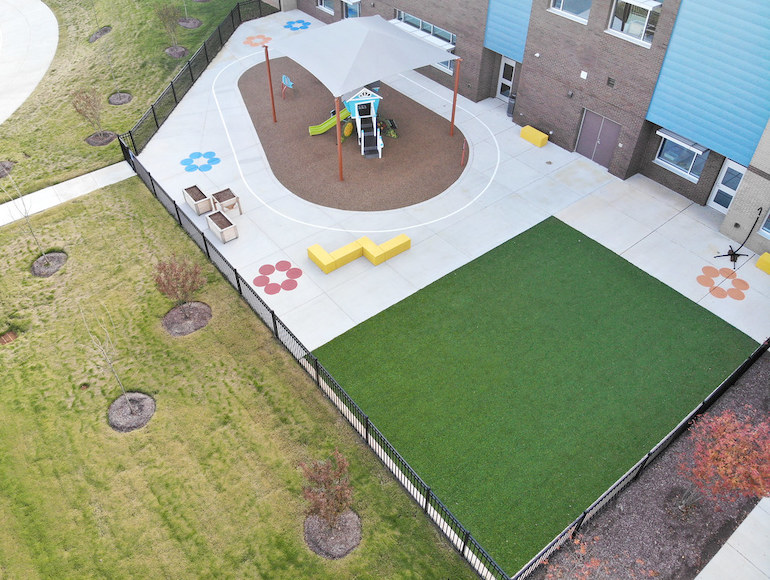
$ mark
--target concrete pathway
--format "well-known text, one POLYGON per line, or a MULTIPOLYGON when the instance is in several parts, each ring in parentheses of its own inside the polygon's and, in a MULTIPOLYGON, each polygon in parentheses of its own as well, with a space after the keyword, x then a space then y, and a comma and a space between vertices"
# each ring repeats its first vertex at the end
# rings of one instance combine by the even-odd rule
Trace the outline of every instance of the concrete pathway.
POLYGON ((4 80, 0 93, 0 123, 4 122, 29 96, 46 73, 55 54, 58 43, 58 23, 52 11, 40 0, 0 0, 0 69, 0 79, 4 80))

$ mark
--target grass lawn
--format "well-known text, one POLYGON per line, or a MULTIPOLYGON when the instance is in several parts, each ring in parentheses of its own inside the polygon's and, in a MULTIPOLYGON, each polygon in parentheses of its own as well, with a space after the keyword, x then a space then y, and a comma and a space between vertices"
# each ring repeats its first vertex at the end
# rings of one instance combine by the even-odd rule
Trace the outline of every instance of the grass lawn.
POLYGON ((757 347, 752 339, 557 219, 551 218, 317 349, 316 355, 422 477, 504 569, 513 574, 652 447, 757 347))
POLYGON ((14 342, 0 346, 0 578, 474 578, 473 573, 369 452, 306 375, 135 177, 32 217, 35 232, 45 248, 64 248, 70 256, 64 267, 50 278, 31 277, 28 267, 39 252, 22 221, 0 228, 0 328, 10 322, 26 330, 14 342), (355 509, 363 519, 362 544, 343 560, 324 560, 307 549, 303 540, 304 508, 300 462, 328 457, 336 446, 350 459, 355 509), (173 338, 161 327, 161 318, 173 305, 153 288, 153 264, 174 252, 190 256, 202 265, 209 283, 195 297, 213 307, 213 319, 207 327, 187 337, 173 338), (117 349, 116 367, 126 387, 153 395, 158 411, 144 429, 122 435, 107 426, 107 407, 121 392, 91 348, 79 307, 91 321, 107 308, 115 321, 117 349))
POLYGON ((163 52, 171 43, 155 12, 157 6, 171 3, 183 7, 181 0, 44 0, 57 18, 59 26, 59 43, 53 62, 34 92, 16 112, 0 126, 0 162, 9 160, 16 163, 11 174, 24 194, 123 160, 116 140, 104 147, 92 147, 83 140, 95 131, 71 106, 71 93, 79 89, 94 87, 104 99, 102 122, 104 129, 120 133, 128 131, 145 112, 180 69, 236 4, 235 0, 213 0, 205 3, 185 0, 189 16, 200 19, 204 24, 196 29, 177 28, 178 42, 190 50, 188 57, 176 60, 163 52), (116 88, 134 95, 130 103, 119 106, 108 105, 107 100, 116 88), (111 26, 113 30, 92 44, 88 38, 102 26, 111 26))

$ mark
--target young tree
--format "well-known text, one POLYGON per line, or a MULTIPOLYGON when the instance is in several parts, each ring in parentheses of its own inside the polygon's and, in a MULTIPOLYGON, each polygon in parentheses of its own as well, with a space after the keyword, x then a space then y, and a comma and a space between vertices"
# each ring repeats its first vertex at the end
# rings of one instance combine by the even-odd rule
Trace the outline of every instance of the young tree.
POLYGON ((96 132, 100 134, 104 133, 102 126, 101 116, 104 108, 104 103, 94 87, 89 89, 80 89, 72 93, 71 98, 73 107, 77 113, 93 126, 96 132))
POLYGON ((3 192, 8 199, 20 213, 24 218, 31 235, 41 254, 44 258, 44 262, 46 266, 49 264, 49 259, 40 242, 33 228, 29 218, 30 212, 25 200, 15 181, 11 175, 7 175, 8 178, 16 191, 16 197, 14 198, 0 181, 0 188, 2 188, 3 192))
POLYGON ((155 13, 161 22, 164 29, 168 35, 172 46, 178 46, 177 32, 176 28, 181 17, 181 12, 178 6, 173 4, 162 4, 156 8, 155 13))
POLYGON ((316 515, 323 519, 331 528, 336 527, 339 517, 350 508, 352 501, 352 487, 350 483, 348 474, 349 462, 336 448, 331 458, 326 461, 314 461, 309 464, 299 464, 309 484, 303 488, 303 495, 309 503, 308 515, 316 515))
MULTIPOLYGON (((117 381, 120 387, 127 405, 132 415, 135 414, 135 409, 131 402, 129 397, 115 367, 115 355, 116 351, 114 342, 112 336, 104 318, 98 318, 97 323, 101 332, 101 336, 97 331, 93 333, 89 326, 82 308, 78 305, 87 332, 91 341, 94 351, 98 354, 117 381)), ((114 334, 115 332, 115 324, 109 312, 105 307, 105 312, 108 318, 114 334)))
POLYGON ((156 286, 161 293, 173 301, 177 306, 181 306, 186 317, 185 305, 191 301, 195 292, 199 290, 206 282, 200 266, 185 259, 178 258, 175 254, 165 261, 161 261, 156 264, 154 279, 156 286))
MULTIPOLYGON (((683 457, 679 470, 693 483, 700 494, 713 500, 726 499, 733 501, 740 497, 762 497, 770 495, 770 418, 753 425, 749 420, 739 418, 734 411, 728 410, 718 414, 708 414, 697 420, 689 429, 689 439, 693 446, 691 457, 683 457)), ((753 409, 747 405, 745 414, 750 417, 753 409)))

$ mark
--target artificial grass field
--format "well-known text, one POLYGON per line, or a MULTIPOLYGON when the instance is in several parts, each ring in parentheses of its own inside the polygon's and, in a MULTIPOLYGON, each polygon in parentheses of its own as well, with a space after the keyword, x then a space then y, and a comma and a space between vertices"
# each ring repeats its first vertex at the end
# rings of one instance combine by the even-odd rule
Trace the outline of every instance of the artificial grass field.
POLYGON ((341 418, 312 381, 136 177, 30 217, 33 228, 44 248, 63 248, 69 257, 63 267, 49 278, 33 278, 28 269, 39 253, 24 220, 0 228, 0 335, 12 323, 20 337, 0 349, 0 579, 191 578, 337 579, 342 578, 474 578, 472 571, 341 418), (362 543, 343 560, 326 560, 308 550, 303 539, 304 512, 302 462, 328 458, 336 447, 349 459, 355 509, 362 519, 362 543), (188 336, 173 338, 163 328, 160 321, 173 304, 156 290, 153 280, 154 264, 175 252, 200 264, 208 281, 194 298, 210 305, 214 316, 206 327, 188 336), (107 424, 107 407, 122 391, 90 343, 84 320, 101 336, 96 318, 106 319, 105 309, 114 321, 115 367, 127 389, 143 391, 156 399, 157 410, 145 428, 128 433, 116 433, 107 424))
POLYGON ((554 217, 549 219, 354 328, 315 351, 319 359, 439 497, 510 575, 519 569, 662 438, 757 347, 754 340, 554 217))

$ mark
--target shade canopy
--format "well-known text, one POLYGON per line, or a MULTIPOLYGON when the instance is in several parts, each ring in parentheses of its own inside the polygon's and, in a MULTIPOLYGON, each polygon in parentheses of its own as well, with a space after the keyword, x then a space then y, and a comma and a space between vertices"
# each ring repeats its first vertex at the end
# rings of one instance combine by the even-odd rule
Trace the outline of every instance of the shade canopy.
POLYGON ((373 82, 406 71, 458 58, 456 56, 413 36, 378 16, 366 17, 345 19, 335 23, 299 33, 270 43, 271 53, 279 53, 292 59, 316 77, 336 98, 373 82))

